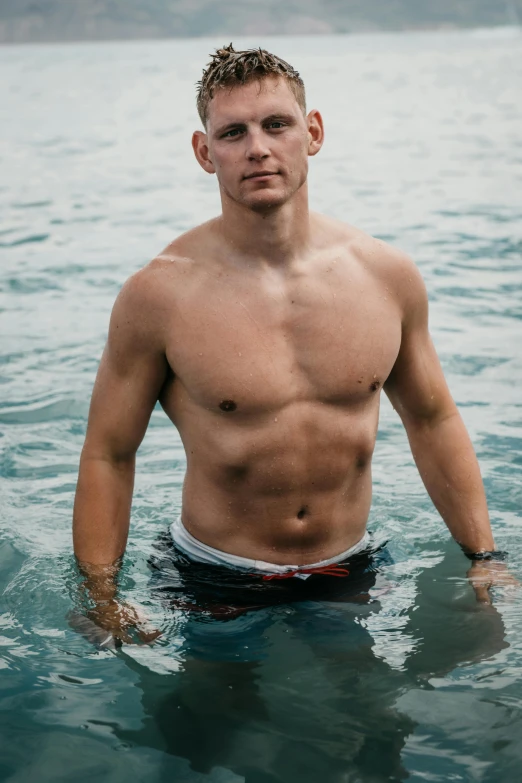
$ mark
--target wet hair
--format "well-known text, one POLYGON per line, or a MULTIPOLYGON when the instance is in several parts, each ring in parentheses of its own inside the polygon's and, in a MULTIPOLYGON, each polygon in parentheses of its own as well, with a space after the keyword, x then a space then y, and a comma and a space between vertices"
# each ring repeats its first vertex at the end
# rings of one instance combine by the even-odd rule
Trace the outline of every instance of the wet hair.
POLYGON ((230 88, 242 85, 255 80, 259 81, 268 77, 280 77, 285 78, 303 112, 306 111, 305 89, 303 81, 298 73, 290 64, 273 54, 261 48, 235 51, 232 44, 216 50, 215 54, 211 55, 211 60, 203 71, 202 79, 197 83, 197 107, 202 123, 206 127, 208 115, 208 107, 217 89, 230 88))

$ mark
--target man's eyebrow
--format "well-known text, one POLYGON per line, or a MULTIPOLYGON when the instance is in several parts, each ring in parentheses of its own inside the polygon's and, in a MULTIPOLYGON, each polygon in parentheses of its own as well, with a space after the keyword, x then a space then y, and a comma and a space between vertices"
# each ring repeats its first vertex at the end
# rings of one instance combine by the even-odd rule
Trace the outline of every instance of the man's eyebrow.
POLYGON ((246 124, 243 122, 236 121, 238 122, 230 122, 216 128, 215 135, 220 135, 232 129, 239 128, 246 128, 246 124))
POLYGON ((284 113, 276 112, 266 117, 262 120, 263 124, 275 121, 284 121, 288 123, 292 122, 295 119, 293 115, 284 113))

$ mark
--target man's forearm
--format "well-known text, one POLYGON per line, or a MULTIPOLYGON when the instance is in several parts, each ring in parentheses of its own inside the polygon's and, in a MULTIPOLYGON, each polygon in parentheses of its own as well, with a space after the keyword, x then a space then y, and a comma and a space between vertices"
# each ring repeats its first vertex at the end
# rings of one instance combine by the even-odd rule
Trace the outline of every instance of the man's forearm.
POLYGON ((411 448, 420 474, 432 500, 456 541, 468 551, 475 552, 494 549, 495 545, 491 530, 484 488, 477 459, 467 431, 459 413, 455 411, 449 415, 437 419, 405 424, 411 448))
POLYGON ((109 565, 115 563, 124 552, 127 540, 134 479, 134 458, 114 462, 83 453, 81 461, 73 517, 73 534, 74 552, 79 562, 91 565, 109 565))
POLYGON ((74 510, 73 527, 74 549, 79 568, 84 578, 80 592, 90 605, 85 616, 95 625, 94 635, 91 626, 86 627, 84 614, 73 616, 72 626, 94 643, 101 643, 95 628, 107 630, 110 634, 102 638, 101 645, 125 642, 150 643, 159 636, 159 631, 146 629, 144 617, 137 608, 117 598, 117 578, 127 539, 134 478, 135 459, 112 461, 91 456, 84 452, 82 456, 74 510))

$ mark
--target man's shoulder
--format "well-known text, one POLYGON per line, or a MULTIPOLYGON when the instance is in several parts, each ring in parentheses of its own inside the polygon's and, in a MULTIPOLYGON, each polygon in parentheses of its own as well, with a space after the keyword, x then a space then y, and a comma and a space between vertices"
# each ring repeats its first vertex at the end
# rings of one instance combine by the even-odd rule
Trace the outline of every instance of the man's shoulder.
POLYGON ((396 288, 423 286, 422 280, 418 267, 411 257, 403 250, 350 224, 321 215, 319 216, 333 243, 338 244, 346 251, 349 257, 356 260, 365 271, 377 279, 396 288))
POLYGON ((421 277, 417 266, 411 257, 403 250, 379 238, 359 232, 359 236, 354 243, 354 250, 367 269, 388 282, 402 285, 408 281, 416 280, 421 277))
POLYGON ((375 266, 377 270, 384 270, 400 272, 416 269, 416 265, 406 252, 377 237, 373 236, 359 228, 346 222, 323 215, 316 215, 323 230, 333 243, 339 243, 366 264, 375 266))
POLYGON ((340 248, 339 255, 345 258, 347 264, 356 263, 362 275, 367 276, 372 280, 372 284, 380 287, 397 302, 404 316, 420 308, 424 310, 427 305, 427 293, 421 274, 414 260, 404 251, 352 225, 320 215, 323 230, 328 233, 332 245, 340 248))
POLYGON ((188 280, 204 270, 205 246, 209 232, 209 224, 203 224, 180 235, 168 245, 150 261, 126 280, 119 297, 128 300, 130 306, 157 306, 172 299, 188 280))
POLYGON ((182 274, 187 274, 194 270, 200 260, 208 255, 213 239, 218 219, 216 218, 192 228, 181 234, 168 245, 148 266, 178 272, 182 274))

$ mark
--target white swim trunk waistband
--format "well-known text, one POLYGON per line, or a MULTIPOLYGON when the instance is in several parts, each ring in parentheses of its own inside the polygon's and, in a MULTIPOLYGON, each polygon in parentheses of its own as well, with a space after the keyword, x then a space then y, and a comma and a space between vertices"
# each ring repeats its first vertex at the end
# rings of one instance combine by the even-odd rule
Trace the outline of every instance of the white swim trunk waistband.
MULTIPOLYGON (((243 569, 253 572, 282 574, 289 571, 301 571, 313 569, 339 563, 360 552, 367 548, 371 540, 367 531, 358 543, 346 550, 331 558, 307 565, 281 565, 230 554, 212 547, 200 541, 191 535, 184 526, 180 516, 170 525, 170 532, 175 545, 193 560, 197 562, 243 569)), ((303 578, 309 575, 302 574, 303 578)))

